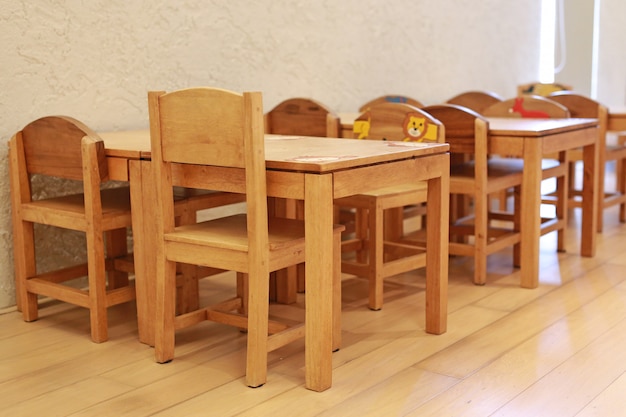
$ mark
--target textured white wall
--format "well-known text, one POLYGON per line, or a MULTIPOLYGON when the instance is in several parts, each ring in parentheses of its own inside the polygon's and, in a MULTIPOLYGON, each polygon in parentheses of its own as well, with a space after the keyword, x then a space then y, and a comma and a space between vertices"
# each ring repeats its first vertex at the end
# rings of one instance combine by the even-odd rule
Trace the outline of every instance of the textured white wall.
MULTIPOLYGON (((465 89, 489 89, 506 96, 514 95, 516 84, 537 79, 538 44, 540 0, 524 1, 476 0, 328 0, 314 1, 292 0, 177 0, 0 0, 0 139, 4 144, 14 132, 33 119, 53 113, 74 116, 97 130, 112 130, 147 126, 146 92, 150 89, 173 89, 206 84, 234 90, 262 90, 266 109, 291 96, 312 96, 338 111, 351 111, 370 98, 387 93, 401 93, 413 96, 427 104, 438 103, 465 89)), ((10 209, 6 147, 0 145, 0 308, 14 304, 10 209)), ((54 247, 59 255, 68 255, 75 238, 62 237, 54 247)))

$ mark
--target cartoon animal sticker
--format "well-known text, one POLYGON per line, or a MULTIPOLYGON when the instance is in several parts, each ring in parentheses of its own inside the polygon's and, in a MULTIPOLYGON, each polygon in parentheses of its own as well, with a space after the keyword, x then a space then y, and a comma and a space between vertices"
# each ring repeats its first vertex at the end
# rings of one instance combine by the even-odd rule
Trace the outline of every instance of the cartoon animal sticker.
POLYGON ((549 114, 543 111, 537 110, 528 110, 524 108, 524 101, 523 97, 516 97, 513 106, 509 111, 511 113, 516 113, 520 114, 522 118, 549 118, 549 114))
POLYGON ((418 113, 407 113, 403 125, 405 137, 404 142, 412 142, 435 141, 437 140, 437 125, 432 124, 418 113))
POLYGON ((357 137, 357 139, 364 139, 368 138, 371 124, 371 116, 368 111, 354 121, 353 126, 353 132, 357 137))

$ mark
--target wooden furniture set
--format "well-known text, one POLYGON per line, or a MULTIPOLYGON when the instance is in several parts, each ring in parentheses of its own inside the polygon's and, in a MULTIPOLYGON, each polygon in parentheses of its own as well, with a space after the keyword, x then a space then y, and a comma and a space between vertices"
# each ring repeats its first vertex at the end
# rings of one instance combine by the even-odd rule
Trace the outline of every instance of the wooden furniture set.
POLYGON ((43 118, 28 125, 10 140, 10 153, 18 305, 27 321, 37 319, 37 293, 89 308, 93 341, 106 341, 106 307, 136 298, 140 341, 154 346, 158 363, 173 360, 176 331, 205 320, 220 321, 247 330, 246 384, 258 387, 266 382, 268 352, 304 336, 306 387, 320 392, 332 385, 332 352, 341 346, 341 269, 370 277, 370 308, 382 308, 382 278, 426 265, 426 331, 437 335, 447 331, 447 252, 475 257, 474 283, 485 284, 487 254, 513 245, 516 264, 521 266, 521 286, 534 289, 538 284, 541 188, 543 155, 579 149, 586 174, 583 180, 581 255, 594 256, 598 201, 594 188, 598 168, 597 119, 511 119, 485 117, 455 103, 419 109, 399 102, 368 108, 357 122, 368 122, 366 140, 321 138, 354 133, 356 125, 316 103, 303 98, 285 102, 263 116, 260 93, 235 93, 220 89, 200 88, 167 92, 149 92, 150 130, 96 133, 70 118, 43 118), (38 273, 35 264, 33 223, 53 224, 86 232, 89 258, 87 264, 55 272, 38 273), (305 322, 295 326, 269 320, 270 273, 298 265, 304 274, 305 322), (214 307, 197 305, 197 278, 221 270, 237 271, 236 294, 214 307), (56 176, 83 181, 84 194, 32 201, 29 178, 31 174, 56 176), (511 229, 494 228, 485 195, 512 188, 517 190, 511 229), (425 204, 425 245, 402 240, 402 207, 425 204), (201 209, 246 200, 246 213, 198 223, 194 213, 201 209), (449 198, 455 195, 471 195, 474 203, 472 221, 455 216, 449 241, 449 198), (334 204, 356 208, 356 239, 340 242, 341 227, 334 204), (339 246, 361 248, 355 259, 366 266, 353 272, 340 258, 339 246), (422 126, 431 139, 414 141, 406 129, 409 112, 422 126), (486 158, 490 154, 508 154, 524 161, 504 168, 486 158), (64 280, 88 275, 88 290, 60 285, 64 280), (206 189, 219 196, 207 204, 194 190, 176 198, 180 190, 206 189), (276 211, 276 201, 298 201, 290 213, 276 211), (134 259, 127 253, 127 228, 133 228, 134 259), (100 188, 108 180, 127 181, 131 187, 100 188), (449 152, 470 154, 451 168, 449 152), (311 137, 298 132, 311 121, 311 137), (185 271, 180 265, 200 265, 199 269, 185 271), (385 224, 383 212, 394 213, 385 224), (291 112, 297 117, 279 120, 291 112))
MULTIPOLYGON (((251 387, 265 383, 267 352, 299 337, 305 337, 306 387, 320 392, 330 387, 332 378, 332 351, 340 347, 340 296, 338 243, 340 228, 333 225, 333 200, 376 188, 405 183, 427 182, 429 196, 428 237, 431 243, 426 256, 428 268, 426 280, 426 331, 437 335, 446 331, 447 307, 447 221, 441 222, 448 206, 448 183, 449 161, 446 144, 393 147, 393 143, 328 139, 282 135, 263 135, 262 109, 259 94, 239 94, 213 89, 193 89, 168 94, 150 93, 151 134, 145 130, 100 134, 78 132, 79 137, 94 137, 101 154, 97 159, 100 172, 108 172, 108 179, 129 182, 130 190, 124 189, 132 210, 125 210, 125 226, 133 225, 134 263, 129 270, 134 270, 139 336, 142 342, 154 345, 158 362, 173 359, 175 331, 204 319, 223 321, 248 330, 247 382, 251 387), (199 258, 202 266, 239 270, 237 292, 232 299, 216 307, 187 308, 184 314, 176 314, 176 263, 192 263, 199 258), (246 194, 248 221, 239 216, 203 223, 178 224, 172 186, 177 184, 187 188, 203 188, 246 194), (303 261, 305 265, 306 283, 304 325, 287 328, 267 319, 269 271, 303 261), (304 201, 304 220, 291 220, 268 217, 263 190, 264 184, 269 197, 304 201), (211 109, 220 109, 205 121, 211 109), (208 96, 205 106, 198 106, 208 96), (210 147, 212 152, 201 151, 210 147)), ((32 293, 40 285, 30 269, 18 267, 18 281, 32 293)), ((60 281, 67 273, 62 273, 52 281, 60 281)), ((121 292, 115 288, 116 300, 121 299, 121 292)), ((98 194, 99 187, 94 184, 91 192, 98 194)), ((99 330, 104 319, 92 327, 99 330)), ((118 286, 112 278, 108 285, 118 286)))

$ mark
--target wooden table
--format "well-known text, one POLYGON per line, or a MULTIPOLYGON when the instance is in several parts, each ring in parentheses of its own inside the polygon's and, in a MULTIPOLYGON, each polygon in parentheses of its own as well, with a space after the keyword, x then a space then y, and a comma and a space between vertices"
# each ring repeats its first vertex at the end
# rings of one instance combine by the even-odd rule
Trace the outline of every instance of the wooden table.
POLYGON ((598 155, 596 143, 598 123, 596 119, 539 119, 517 118, 489 118, 489 153, 522 157, 524 161, 521 200, 522 207, 521 214, 521 287, 534 288, 538 287, 539 267, 539 244, 541 224, 540 212, 541 192, 541 162, 543 155, 580 147, 583 149, 583 161, 584 167, 581 239, 581 256, 594 256, 596 249, 596 221, 597 201, 598 155))
MULTIPOLYGON (((306 320, 305 353, 306 387, 320 392, 330 387, 332 380, 332 279, 333 246, 332 229, 334 199, 404 182, 427 181, 429 194, 427 220, 428 242, 426 276, 426 331, 435 334, 445 333, 447 325, 449 159, 448 144, 412 144, 392 142, 347 140, 268 135, 266 139, 267 193, 274 197, 304 200, 306 240, 314 243, 306 245, 306 320)), ((104 141, 113 179, 130 181, 132 205, 138 316, 140 341, 153 345, 154 331, 148 324, 155 308, 150 302, 154 289, 150 284, 154 266, 150 258, 152 217, 150 208, 154 206, 150 168, 149 131, 144 130, 100 134, 104 141)))
MULTIPOLYGON (((541 198, 541 163, 542 155, 579 147, 583 148, 584 175, 581 238, 581 255, 594 257, 596 248, 596 238, 595 234, 597 205, 598 196, 595 192, 599 166, 596 142, 597 119, 539 119, 517 118, 489 118, 489 153, 522 157, 524 161, 522 192, 522 222, 520 255, 521 261, 521 287, 534 288, 538 287, 539 265, 539 241, 541 234, 540 204, 541 198)), ((352 137, 352 124, 358 113, 345 112, 339 114, 341 125, 341 134, 345 137, 352 137)), ((616 130, 626 130, 626 107, 622 113, 613 113, 613 118, 609 117, 609 124, 616 130)))

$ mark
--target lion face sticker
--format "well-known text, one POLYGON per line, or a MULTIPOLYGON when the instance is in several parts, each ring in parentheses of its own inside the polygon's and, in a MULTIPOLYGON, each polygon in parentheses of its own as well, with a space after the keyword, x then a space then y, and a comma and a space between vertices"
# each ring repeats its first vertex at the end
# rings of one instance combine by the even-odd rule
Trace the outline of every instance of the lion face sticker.
POLYGON ((437 126, 430 123, 418 113, 408 113, 405 118, 403 125, 405 137, 404 141, 416 142, 429 141, 437 141, 437 126))

